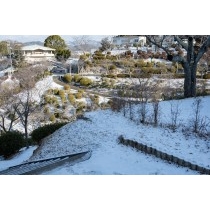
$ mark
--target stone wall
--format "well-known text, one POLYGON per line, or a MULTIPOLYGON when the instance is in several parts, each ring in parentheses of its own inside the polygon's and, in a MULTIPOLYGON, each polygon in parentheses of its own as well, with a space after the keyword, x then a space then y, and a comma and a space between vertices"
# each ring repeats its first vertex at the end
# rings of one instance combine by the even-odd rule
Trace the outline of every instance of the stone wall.
POLYGON ((183 167, 187 167, 192 170, 198 171, 199 173, 204 174, 210 175, 210 169, 205 168, 195 164, 189 162, 182 159, 158 150, 154 148, 132 140, 126 139, 123 138, 123 136, 119 136, 118 141, 119 139, 119 143, 123 144, 123 145, 132 147, 138 150, 139 151, 144 152, 144 153, 153 155, 156 157, 161 159, 178 165, 183 167))

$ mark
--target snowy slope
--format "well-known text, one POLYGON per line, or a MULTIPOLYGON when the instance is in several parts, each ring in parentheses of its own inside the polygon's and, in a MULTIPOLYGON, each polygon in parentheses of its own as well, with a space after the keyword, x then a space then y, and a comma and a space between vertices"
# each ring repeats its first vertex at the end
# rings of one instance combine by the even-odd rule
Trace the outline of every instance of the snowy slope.
MULTIPOLYGON (((85 116, 89 118, 89 121, 79 120, 62 128, 50 137, 43 146, 41 151, 34 156, 31 160, 34 160, 62 155, 87 150, 92 150, 92 156, 89 160, 74 165, 70 167, 68 166, 49 172, 49 174, 195 174, 197 173, 174 165, 171 165, 153 157, 137 152, 133 149, 117 144, 117 139, 119 135, 123 135, 124 137, 148 144, 160 150, 205 167, 210 168, 210 155, 209 150, 210 146, 210 142, 196 137, 192 135, 188 138, 180 132, 176 132, 174 133, 169 130, 164 128, 138 125, 122 116, 120 113, 114 113, 109 110, 104 110, 102 111, 98 111, 86 113, 85 116)), ((193 101, 192 99, 182 100, 183 115, 182 120, 186 120, 189 116, 190 112, 185 113, 184 110, 189 110, 189 106, 193 101)), ((162 109, 165 108, 165 115, 167 112, 167 102, 162 102, 162 109)), ((204 107, 210 103, 210 97, 206 97, 204 107)), ((209 114, 203 108, 204 114, 209 114)))

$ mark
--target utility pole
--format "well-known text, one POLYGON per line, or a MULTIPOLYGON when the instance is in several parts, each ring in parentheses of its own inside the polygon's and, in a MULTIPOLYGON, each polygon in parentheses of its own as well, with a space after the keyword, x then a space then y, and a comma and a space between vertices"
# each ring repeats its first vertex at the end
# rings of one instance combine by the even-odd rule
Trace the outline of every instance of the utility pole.
POLYGON ((70 71, 70 77, 71 75, 71 61, 70 63, 69 69, 70 71))
POLYGON ((13 68, 12 63, 11 50, 10 43, 7 43, 7 47, 10 58, 10 70, 8 72, 8 77, 11 78, 12 74, 12 70, 13 68))

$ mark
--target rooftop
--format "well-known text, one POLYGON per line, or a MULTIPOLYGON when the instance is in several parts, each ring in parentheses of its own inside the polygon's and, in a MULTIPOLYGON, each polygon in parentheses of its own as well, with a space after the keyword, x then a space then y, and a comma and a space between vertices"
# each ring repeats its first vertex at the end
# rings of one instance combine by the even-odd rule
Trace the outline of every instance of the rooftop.
POLYGON ((50 51, 48 50, 55 51, 55 49, 47 47, 46 47, 39 45, 28 45, 30 46, 26 46, 22 47, 22 50, 38 50, 38 49, 43 50, 47 50, 50 51))

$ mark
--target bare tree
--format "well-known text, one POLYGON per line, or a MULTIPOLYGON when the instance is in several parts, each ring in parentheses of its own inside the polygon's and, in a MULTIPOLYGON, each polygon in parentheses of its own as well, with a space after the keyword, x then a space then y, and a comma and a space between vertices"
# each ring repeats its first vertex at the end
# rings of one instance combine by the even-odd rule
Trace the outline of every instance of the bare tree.
POLYGON ((160 108, 159 99, 158 100, 155 96, 152 100, 153 114, 153 121, 155 126, 157 126, 159 121, 160 112, 160 108))
POLYGON ((19 118, 19 116, 17 115, 15 110, 17 105, 14 100, 14 96, 15 92, 12 90, 1 90, 0 93, 0 107, 1 105, 0 114, 0 128, 5 132, 9 131, 13 129, 13 127, 19 118))
POLYGON ((147 105, 148 101, 151 96, 150 79, 150 77, 149 77, 143 73, 135 76, 138 78, 138 85, 137 83, 134 87, 135 96, 138 100, 139 106, 139 110, 138 110, 140 117, 140 122, 145 125, 147 116, 148 109, 147 105))
POLYGON ((147 35, 147 40, 159 48, 163 49, 167 54, 167 59, 170 61, 179 62, 183 66, 185 74, 184 87, 184 96, 187 97, 192 97, 196 96, 196 75, 197 65, 199 61, 204 54, 208 49, 210 45, 210 36, 200 36, 195 35, 185 36, 177 36, 179 35, 169 36, 165 35, 161 36, 153 36, 147 35), (169 46, 165 45, 167 44, 169 38, 174 38, 174 40, 177 44, 176 51, 175 53, 171 53, 169 50, 169 46), (186 57, 185 55, 183 51, 187 52, 186 53, 186 57))
POLYGON ((16 76, 20 82, 21 90, 22 92, 16 95, 15 98, 15 102, 16 106, 14 107, 17 114, 23 127, 24 127, 25 137, 28 138, 28 132, 29 118, 30 116, 39 106, 36 101, 35 95, 36 96, 40 97, 40 94, 38 89, 34 88, 37 81, 42 77, 43 73, 43 72, 46 68, 46 66, 37 66, 35 67, 31 66, 31 67, 19 69, 19 70, 16 76))
POLYGON ((89 52, 91 48, 90 41, 91 41, 90 37, 86 35, 81 35, 83 36, 74 36, 72 37, 74 41, 75 47, 78 50, 82 51, 84 55, 87 52, 89 52))
POLYGON ((170 102, 170 115, 171 119, 170 128, 171 128, 173 132, 175 132, 178 126, 177 123, 178 123, 178 119, 179 117, 181 112, 180 107, 179 101, 174 101, 170 102))
POLYGON ((195 98, 195 99, 192 105, 194 115, 193 116, 191 122, 192 122, 193 132, 194 132, 200 136, 206 136, 208 134, 208 130, 207 128, 209 127, 210 123, 209 119, 206 116, 202 117, 200 111, 201 113, 202 105, 202 99, 200 98, 195 98))

